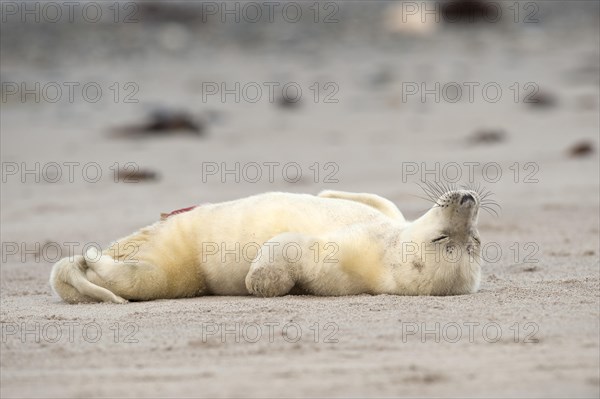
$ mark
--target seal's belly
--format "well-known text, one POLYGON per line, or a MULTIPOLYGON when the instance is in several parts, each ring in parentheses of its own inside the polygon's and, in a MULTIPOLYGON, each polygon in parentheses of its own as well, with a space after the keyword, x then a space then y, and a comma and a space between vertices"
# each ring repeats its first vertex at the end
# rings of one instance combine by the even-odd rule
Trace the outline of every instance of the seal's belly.
MULTIPOLYGON (((206 205, 176 217, 180 225, 179 229, 187 231, 189 236, 193 238, 193 250, 197 259, 196 264, 205 280, 207 293, 222 295, 248 295, 245 280, 252 261, 258 256, 270 256, 270 249, 262 247, 265 242, 277 235, 287 232, 295 232, 317 236, 346 227, 351 224, 371 221, 386 218, 380 212, 368 206, 350 201, 317 197, 309 195, 280 193, 268 193, 235 201, 211 205, 206 205)), ((298 247, 289 249, 295 251, 298 247)))

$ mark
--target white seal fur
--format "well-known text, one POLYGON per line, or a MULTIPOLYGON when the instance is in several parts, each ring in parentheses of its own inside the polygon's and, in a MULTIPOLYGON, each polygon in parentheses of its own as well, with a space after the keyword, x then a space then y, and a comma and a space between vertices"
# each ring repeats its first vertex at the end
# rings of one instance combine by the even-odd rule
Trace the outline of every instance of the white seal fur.
POLYGON ((279 296, 298 291, 314 295, 333 296, 361 294, 432 295, 452 295, 473 293, 478 289, 480 278, 480 241, 476 227, 480 200, 476 192, 468 190, 452 190, 440 196, 432 208, 417 220, 408 223, 393 202, 373 194, 325 191, 316 196, 304 194, 267 193, 228 202, 200 206, 188 212, 171 216, 114 243, 102 252, 92 247, 85 255, 62 259, 53 266, 50 282, 55 292, 68 303, 98 301, 124 303, 128 300, 146 300, 214 295, 238 295, 279 296))

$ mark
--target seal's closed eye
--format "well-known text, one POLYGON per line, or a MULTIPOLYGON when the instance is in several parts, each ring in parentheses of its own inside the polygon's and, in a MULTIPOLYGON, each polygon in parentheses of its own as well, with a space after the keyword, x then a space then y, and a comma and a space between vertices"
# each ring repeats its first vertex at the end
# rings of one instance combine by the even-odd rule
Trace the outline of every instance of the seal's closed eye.
POLYGON ((449 237, 445 235, 443 235, 431 241, 433 243, 440 241, 449 237))

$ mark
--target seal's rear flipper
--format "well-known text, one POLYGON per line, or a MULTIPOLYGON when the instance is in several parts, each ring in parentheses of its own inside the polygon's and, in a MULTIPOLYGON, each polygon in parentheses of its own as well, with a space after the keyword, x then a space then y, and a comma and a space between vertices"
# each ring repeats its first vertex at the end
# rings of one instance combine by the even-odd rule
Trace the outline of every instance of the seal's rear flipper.
POLYGON ((69 303, 92 302, 96 302, 100 301, 118 303, 122 304, 128 301, 116 295, 109 290, 92 283, 88 280, 86 275, 87 265, 86 261, 82 255, 64 258, 56 263, 53 267, 50 279, 50 283, 54 291, 64 300, 69 303))
POLYGON ((329 190, 324 190, 318 194, 318 197, 325 198, 332 198, 348 200, 361 203, 376 209, 387 216, 395 220, 402 222, 406 221, 403 215, 394 203, 378 195, 367 193, 354 193, 329 190))

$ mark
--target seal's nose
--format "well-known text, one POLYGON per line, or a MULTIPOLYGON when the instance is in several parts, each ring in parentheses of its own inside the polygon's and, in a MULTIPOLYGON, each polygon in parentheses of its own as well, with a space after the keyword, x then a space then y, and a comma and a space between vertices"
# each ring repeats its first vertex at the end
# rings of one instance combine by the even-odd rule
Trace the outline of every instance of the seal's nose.
POLYGON ((475 201, 474 197, 470 194, 464 194, 461 199, 460 204, 461 205, 465 204, 466 202, 470 201, 474 203, 475 203, 475 201))

